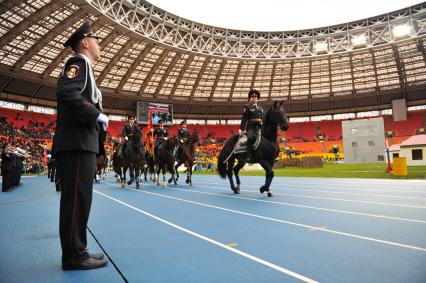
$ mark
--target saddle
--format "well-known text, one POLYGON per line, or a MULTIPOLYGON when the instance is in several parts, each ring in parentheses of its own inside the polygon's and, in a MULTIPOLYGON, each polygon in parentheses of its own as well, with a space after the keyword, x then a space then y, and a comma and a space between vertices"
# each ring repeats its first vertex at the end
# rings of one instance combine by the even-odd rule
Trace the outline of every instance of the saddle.
MULTIPOLYGON (((238 140, 234 148, 233 152, 234 154, 247 152, 247 137, 246 135, 242 135, 238 140)), ((260 131, 257 135, 255 142, 253 145, 253 150, 255 150, 257 149, 259 145, 261 140, 261 136, 260 131)))

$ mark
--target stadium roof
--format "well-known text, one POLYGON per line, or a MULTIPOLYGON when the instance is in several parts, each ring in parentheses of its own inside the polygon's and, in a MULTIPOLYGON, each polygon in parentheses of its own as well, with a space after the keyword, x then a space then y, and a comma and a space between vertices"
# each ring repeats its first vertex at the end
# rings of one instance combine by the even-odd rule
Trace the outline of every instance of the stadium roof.
POLYGON ((239 29, 249 31, 286 31, 302 29, 309 29, 345 23, 375 16, 421 3, 421 0, 356 0, 321 0, 323 1, 313 0, 281 1, 273 0, 264 0, 260 1, 256 0, 220 0, 210 1, 188 0, 171 1, 169 0, 149 0, 150 3, 166 11, 187 19, 204 24, 231 29, 239 29))
POLYGON ((426 104, 426 56, 424 45, 426 30, 426 2, 408 8, 345 24, 299 31, 263 32, 234 30, 205 25, 185 19, 167 12, 145 1, 81 0, 66 1, 62 0, 5 0, 0 3, 0 99, 47 106, 55 106, 57 78, 70 51, 63 49, 62 44, 71 33, 86 19, 92 21, 97 34, 102 38, 100 43, 102 50, 101 59, 93 66, 104 97, 104 106, 109 113, 124 114, 135 109, 136 100, 174 103, 175 118, 228 118, 239 117, 249 89, 258 88, 262 95, 261 103, 268 104, 273 100, 284 100, 288 111, 294 116, 338 113, 390 108, 392 99, 406 99, 408 106, 426 104))

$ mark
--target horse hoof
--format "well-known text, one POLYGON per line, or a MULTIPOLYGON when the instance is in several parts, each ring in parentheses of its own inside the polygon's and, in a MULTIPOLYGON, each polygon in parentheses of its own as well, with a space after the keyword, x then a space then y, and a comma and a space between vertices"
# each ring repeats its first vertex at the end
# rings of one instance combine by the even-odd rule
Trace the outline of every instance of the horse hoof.
POLYGON ((189 184, 190 182, 190 180, 188 179, 186 179, 186 184, 189 184))
POLYGON ((160 186, 160 184, 161 183, 157 182, 157 186, 160 186))
POLYGON ((165 188, 167 188, 167 184, 168 183, 164 182, 162 187, 165 188))
POLYGON ((174 179, 169 179, 168 182, 168 184, 172 184, 171 183, 173 180, 174 179))
POLYGON ((175 179, 174 184, 175 185, 177 185, 177 181, 175 179))
POLYGON ((192 181, 191 182, 190 180, 189 185, 192 186, 192 181))
POLYGON ((125 189, 123 188, 125 188, 125 184, 123 182, 121 185, 121 188, 125 189))
POLYGON ((262 186, 260 189, 260 193, 262 194, 266 191, 268 190, 264 187, 266 186, 262 186))
POLYGON ((273 197, 273 194, 270 192, 267 193, 268 197, 273 197))

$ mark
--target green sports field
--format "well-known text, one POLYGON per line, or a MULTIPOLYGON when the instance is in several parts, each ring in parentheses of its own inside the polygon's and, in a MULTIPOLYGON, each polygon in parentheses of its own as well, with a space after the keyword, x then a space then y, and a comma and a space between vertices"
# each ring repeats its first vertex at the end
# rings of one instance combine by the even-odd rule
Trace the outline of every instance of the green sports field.
MULTIPOLYGON (((426 179, 426 166, 408 166, 408 176, 402 177, 384 173, 387 167, 387 165, 383 163, 372 163, 370 164, 325 164, 323 168, 307 169, 291 167, 282 168, 278 169, 274 169, 275 176, 300 177, 313 177, 336 178, 369 178, 392 179, 426 179)), ((265 171, 259 170, 248 171, 242 170, 240 175, 263 176, 265 171)), ((205 174, 218 174, 209 170, 201 170, 203 171, 194 172, 194 174, 200 173, 205 174)))

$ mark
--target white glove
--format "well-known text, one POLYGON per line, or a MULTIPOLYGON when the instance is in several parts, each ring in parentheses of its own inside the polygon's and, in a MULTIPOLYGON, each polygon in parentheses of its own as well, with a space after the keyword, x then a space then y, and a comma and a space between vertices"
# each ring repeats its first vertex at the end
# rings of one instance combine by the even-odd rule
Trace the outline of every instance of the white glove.
POLYGON ((239 130, 239 135, 242 136, 244 135, 244 131, 240 129, 239 130))
POLYGON ((128 137, 126 135, 125 140, 128 141, 128 137))
POLYGON ((106 114, 100 113, 98 117, 97 116, 97 121, 102 123, 105 124, 105 128, 109 127, 108 126, 109 120, 108 116, 104 115, 106 114))

